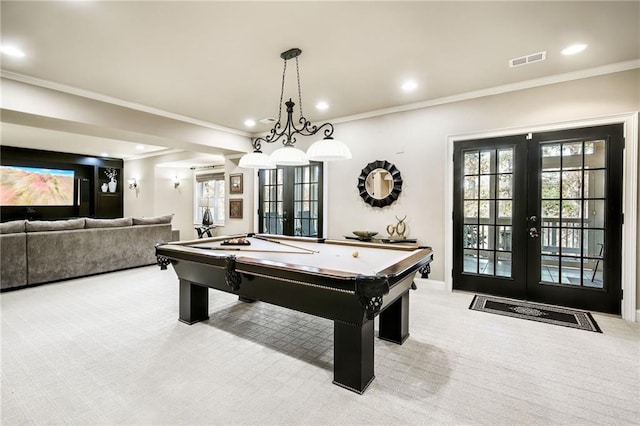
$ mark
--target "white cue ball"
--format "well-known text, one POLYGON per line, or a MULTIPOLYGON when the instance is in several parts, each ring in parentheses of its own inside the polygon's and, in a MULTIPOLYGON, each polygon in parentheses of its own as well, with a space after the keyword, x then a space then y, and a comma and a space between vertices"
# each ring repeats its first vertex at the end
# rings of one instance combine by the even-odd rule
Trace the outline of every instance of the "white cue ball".
POLYGON ((355 259, 356 258, 359 256, 359 252, 357 251, 353 251, 352 255, 355 259))

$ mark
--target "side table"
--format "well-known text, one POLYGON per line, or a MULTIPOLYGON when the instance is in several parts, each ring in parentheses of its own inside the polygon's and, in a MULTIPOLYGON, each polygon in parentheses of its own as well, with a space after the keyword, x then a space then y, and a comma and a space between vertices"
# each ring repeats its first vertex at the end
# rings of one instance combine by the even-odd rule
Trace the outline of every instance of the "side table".
POLYGON ((215 225, 202 225, 198 226, 194 226, 194 228, 197 232, 198 234, 198 238, 200 239, 205 237, 205 235, 209 237, 213 237, 212 233, 211 232, 213 229, 214 231, 217 226, 215 225))

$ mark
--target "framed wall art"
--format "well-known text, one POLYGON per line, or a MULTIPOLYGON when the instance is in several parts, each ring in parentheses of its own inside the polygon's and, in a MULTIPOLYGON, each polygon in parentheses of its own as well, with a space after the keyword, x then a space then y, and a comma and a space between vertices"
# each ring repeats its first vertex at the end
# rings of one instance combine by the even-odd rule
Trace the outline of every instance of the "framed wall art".
POLYGON ((229 193, 231 194, 242 194, 243 192, 243 174, 233 174, 229 176, 229 179, 230 186, 229 193))
POLYGON ((243 200, 241 199, 230 199, 229 202, 229 218, 232 219, 242 219, 243 217, 243 200))

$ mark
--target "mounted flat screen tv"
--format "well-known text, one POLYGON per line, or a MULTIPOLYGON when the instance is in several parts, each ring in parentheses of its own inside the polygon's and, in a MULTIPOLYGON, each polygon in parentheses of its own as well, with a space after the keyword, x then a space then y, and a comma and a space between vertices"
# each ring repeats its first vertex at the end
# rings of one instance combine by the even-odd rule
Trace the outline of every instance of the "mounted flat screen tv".
POLYGON ((0 206, 74 206, 74 171, 70 170, 1 165, 0 170, 0 206))

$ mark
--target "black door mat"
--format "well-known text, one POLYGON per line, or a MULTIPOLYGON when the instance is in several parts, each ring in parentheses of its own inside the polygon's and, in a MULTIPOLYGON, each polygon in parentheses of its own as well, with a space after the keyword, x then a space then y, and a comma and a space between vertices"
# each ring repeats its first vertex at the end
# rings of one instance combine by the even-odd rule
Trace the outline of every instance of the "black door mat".
POLYGON ((602 332, 590 312, 555 306, 491 296, 475 295, 468 309, 540 322, 601 333, 602 332))

